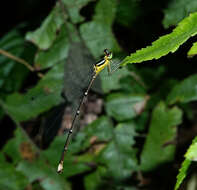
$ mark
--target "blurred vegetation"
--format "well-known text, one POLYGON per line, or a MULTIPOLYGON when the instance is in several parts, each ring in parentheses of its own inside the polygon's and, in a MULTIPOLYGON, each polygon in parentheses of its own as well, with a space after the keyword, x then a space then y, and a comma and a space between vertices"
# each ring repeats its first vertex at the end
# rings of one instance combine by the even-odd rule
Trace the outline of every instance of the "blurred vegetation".
POLYGON ((13 2, 12 7, 8 5, 2 5, 2 18, 8 17, 0 29, 0 110, 1 128, 0 177, 0 189, 15 190, 55 190, 71 189, 98 190, 102 189, 111 190, 169 190, 174 189, 197 190, 196 166, 197 154, 197 122, 196 118, 197 82, 196 48, 197 20, 197 0, 187 0, 148 1, 140 0, 68 0, 43 2, 27 0, 13 2), (56 170, 66 136, 62 131, 61 123, 68 122, 68 118, 62 120, 65 107, 69 108, 68 104, 61 95, 65 89, 84 88, 82 79, 87 76, 85 58, 78 57, 75 51, 88 52, 95 61, 101 58, 106 47, 113 52, 114 60, 121 60, 121 68, 114 72, 108 80, 103 72, 98 80, 99 90, 93 87, 89 98, 81 115, 82 122, 77 123, 81 126, 70 145, 68 153, 65 158, 63 174, 57 174, 56 170), (79 60, 70 66, 70 72, 78 71, 77 78, 72 79, 66 74, 65 65, 72 62, 72 56, 79 60), (87 110, 91 103, 89 99, 93 99, 93 107, 99 107, 96 100, 102 100, 101 110, 95 113, 87 110), (94 122, 85 122, 86 115, 94 115, 94 122), (76 48, 71 52, 72 46, 77 43, 83 45, 81 50, 76 48), (13 17, 9 19, 8 13, 13 17))

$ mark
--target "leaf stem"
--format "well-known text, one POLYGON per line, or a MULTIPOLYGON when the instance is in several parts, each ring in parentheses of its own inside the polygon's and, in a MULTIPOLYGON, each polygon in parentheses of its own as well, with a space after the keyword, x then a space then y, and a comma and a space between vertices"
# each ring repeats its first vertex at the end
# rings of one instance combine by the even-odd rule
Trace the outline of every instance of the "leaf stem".
MULTIPOLYGON (((0 49, 0 54, 1 54, 13 60, 26 66, 30 71, 34 72, 37 70, 32 66, 26 61, 25 60, 15 56, 15 55, 12 54, 2 49, 0 49)), ((41 79, 43 76, 43 74, 39 72, 38 71, 38 75, 41 79)))

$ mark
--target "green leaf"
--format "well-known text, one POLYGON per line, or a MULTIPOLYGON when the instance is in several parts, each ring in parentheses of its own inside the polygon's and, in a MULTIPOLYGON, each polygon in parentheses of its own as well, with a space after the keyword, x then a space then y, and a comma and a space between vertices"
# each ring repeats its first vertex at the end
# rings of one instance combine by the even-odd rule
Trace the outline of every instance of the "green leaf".
POLYGON ((18 190, 25 189, 28 185, 29 184, 27 178, 20 172, 16 171, 16 170, 13 165, 6 163, 0 163, 0 189, 13 190, 18 190))
POLYGON ((6 102, 3 103, 3 107, 15 120, 20 121, 24 121, 37 116, 41 113, 46 111, 53 107, 53 106, 58 105, 61 101, 62 103, 62 99, 60 95, 62 90, 63 84, 63 70, 64 62, 60 63, 56 66, 51 69, 39 82, 34 88, 30 89, 27 93, 23 95, 18 93, 10 94, 12 95, 7 96, 6 102))
POLYGON ((192 47, 190 49, 187 54, 187 56, 191 58, 192 57, 197 54, 197 42, 193 43, 192 47))
POLYGON ((5 163, 6 161, 4 156, 1 150, 0 155, 0 163, 5 163))
POLYGON ((186 154, 185 155, 186 158, 192 161, 197 161, 197 136, 193 141, 189 148, 188 149, 186 154))
POLYGON ((116 12, 117 3, 115 1, 111 0, 106 1, 104 0, 100 0, 97 4, 96 6, 95 13, 93 20, 99 22, 99 23, 103 23, 109 26, 112 25, 115 18, 116 12))
POLYGON ((186 154, 185 155, 185 159, 182 164, 181 168, 179 170, 179 174, 177 175, 177 179, 176 184, 174 190, 178 190, 181 184, 185 178, 187 174, 187 171, 191 163, 192 160, 196 161, 196 149, 197 137, 195 137, 192 142, 192 143, 188 149, 186 154))
MULTIPOLYGON (((113 126, 111 121, 106 117, 100 117, 100 118, 96 120, 82 130, 78 132, 76 136, 71 143, 70 143, 68 152, 66 158, 65 156, 64 165, 65 169, 63 175, 66 177, 68 177, 88 171, 92 169, 93 168, 89 167, 87 163, 91 161, 92 163, 94 154, 87 154, 87 153, 79 156, 77 153, 83 152, 87 150, 91 145, 92 147, 92 139, 94 139, 94 143, 97 142, 109 141, 112 139, 113 133, 113 126), (77 156, 74 155, 77 154, 77 156)), ((65 142, 66 136, 61 136, 63 137, 56 137, 56 138, 51 145, 50 148, 45 151, 44 154, 48 159, 50 163, 56 167, 60 157, 65 142), (58 155, 56 157, 52 156, 54 155, 58 155)))
MULTIPOLYGON (((133 73, 129 73, 131 74, 124 77, 125 78, 120 78, 120 85, 119 90, 121 86, 121 90, 125 92, 125 93, 140 94, 146 94, 146 88, 147 88, 146 86, 141 79, 142 78, 137 78, 139 76, 135 75, 138 76, 136 77, 131 76, 133 73)), ((134 75, 137 74, 135 72, 134 75)))
MULTIPOLYGON (((3 100, 7 95, 20 89, 24 81, 25 78, 29 72, 29 70, 23 65, 19 63, 14 61, 6 56, 1 52, 0 57, 0 99, 3 100)), ((21 58, 28 56, 31 59, 32 56, 29 55, 30 51, 33 52, 29 47, 24 43, 24 39, 18 30, 22 28, 21 26, 12 30, 0 39, 0 51, 2 51, 2 50, 21 58)), ((0 113, 0 117, 2 117, 4 113, 4 112, 1 107, 0 113)))
POLYGON ((137 188, 131 186, 125 183, 121 183, 114 180, 114 181, 110 179, 111 180, 105 180, 110 178, 107 175, 107 170, 103 166, 99 166, 96 171, 89 174, 85 176, 84 180, 85 188, 87 190, 98 190, 102 188, 108 190, 137 190, 137 188))
POLYGON ((175 146, 172 144, 168 145, 164 145, 174 140, 176 136, 176 126, 180 124, 181 122, 182 114, 181 110, 176 107, 170 109, 166 107, 166 105, 162 102, 157 105, 153 111, 150 127, 149 132, 146 139, 141 156, 141 167, 140 165, 141 170, 145 171, 149 171, 155 168, 159 165, 173 160, 175 150, 175 146))
MULTIPOLYGON (((19 63, 17 63, 11 59, 7 57, 2 54, 0 54, 0 84, 1 92, 9 92, 9 93, 20 88, 22 82, 28 71, 24 66, 19 63), (20 70, 20 74, 16 71, 20 70)), ((1 38, 0 43, 0 49, 1 49, 10 53, 16 56, 21 57, 21 56, 24 52, 24 40, 22 36, 17 29, 14 29, 1 38)))
POLYGON ((141 12, 139 4, 139 1, 134 0, 130 1, 132 0, 125 0, 123 1, 119 1, 118 4, 117 8, 116 21, 122 25, 128 27, 138 18, 141 12))
MULTIPOLYGON (((63 176, 67 178, 68 177, 69 177, 91 170, 91 167, 90 167, 86 164, 84 160, 80 160, 79 156, 76 156, 76 157, 71 154, 74 148, 71 143, 69 147, 69 150, 64 160, 64 168, 63 176)), ((59 160, 63 149, 66 137, 66 135, 62 136, 57 136, 52 143, 48 149, 43 152, 43 155, 48 159, 49 163, 57 169, 58 163, 59 160), (55 155, 57 156, 54 156, 55 155)))
POLYGON ((131 122, 126 122, 128 123, 122 123, 117 126, 113 134, 113 138, 111 142, 104 148, 98 157, 98 161, 104 164, 107 168, 107 173, 115 178, 120 179, 124 179, 128 177, 132 174, 133 171, 137 171, 138 167, 137 165, 136 150, 131 146, 135 144, 134 138, 136 135, 135 129, 135 125, 131 122))
POLYGON ((96 142, 108 141, 111 140, 111 139, 113 135, 113 126, 111 120, 107 117, 101 116, 103 117, 101 117, 90 124, 83 129, 85 130, 80 131, 76 137, 76 139, 71 145, 71 151, 74 153, 80 151, 82 151, 86 149, 90 146, 91 146, 91 139, 94 138, 96 142))
POLYGON ((102 180, 101 181, 101 176, 100 176, 98 171, 94 172, 86 176, 84 180, 85 185, 85 189, 88 190, 92 190, 97 189, 102 180))
POLYGON ((63 25, 59 34, 53 44, 49 50, 41 51, 39 51, 35 58, 35 64, 36 68, 44 69, 52 66, 66 58, 68 53, 68 35, 66 30, 65 25, 63 25))
POLYGON ((56 38, 57 34, 56 34, 59 29, 60 31, 61 26, 63 23, 63 18, 61 13, 60 12, 58 7, 55 7, 51 13, 49 14, 40 27, 33 32, 28 32, 26 35, 26 40, 30 41, 36 45, 39 49, 46 50, 51 46, 56 38))
POLYGON ((97 190, 102 188, 100 187, 105 187, 105 189, 120 189, 122 188, 117 188, 117 184, 111 183, 109 183, 109 180, 104 180, 110 177, 107 174, 107 169, 103 166, 98 166, 96 170, 96 171, 93 172, 85 176, 84 181, 85 189, 88 190, 97 190))
POLYGON ((186 159, 185 159, 183 163, 182 164, 181 168, 179 169, 179 173, 177 177, 177 181, 175 186, 175 190, 178 190, 181 184, 186 176, 186 173, 191 163, 191 161, 186 159))
POLYGON ((106 1, 104 0, 100 0, 97 5, 96 8, 96 12, 93 18, 93 21, 84 23, 80 27, 80 32, 83 39, 93 55, 97 58, 101 55, 103 54, 103 50, 107 48, 111 50, 112 52, 117 51, 120 49, 116 41, 112 32, 111 26, 112 26, 114 18, 115 18, 116 5, 116 1, 110 0, 106 1))
POLYGON ((131 55, 126 57, 123 61, 121 65, 125 65, 129 63, 138 63, 154 59, 158 59, 161 57, 166 55, 171 52, 175 52, 179 47, 182 44, 197 33, 197 12, 192 14, 179 23, 177 27, 171 33, 161 37, 159 39, 152 43, 152 45, 145 48, 140 49, 142 50, 137 50, 136 53, 132 53, 131 55))
POLYGON ((80 28, 80 30, 82 37, 84 40, 87 46, 93 55, 93 56, 97 58, 101 55, 103 54, 103 50, 107 48, 113 51, 117 50, 118 48, 117 42, 116 42, 111 30, 112 29, 103 23, 99 23, 95 21, 93 21, 91 22, 82 24, 80 28), (93 31, 95 32, 92 32, 93 31))
POLYGON ((111 74, 113 75, 108 76, 108 73, 107 68, 102 71, 99 75, 99 76, 101 80, 102 89, 104 93, 107 93, 113 90, 117 90, 122 88, 122 86, 120 82, 121 79, 126 76, 130 74, 130 73, 126 67, 119 69, 116 71, 111 74))
POLYGON ((113 127, 111 120, 107 117, 103 116, 101 117, 90 124, 85 128, 83 132, 86 133, 86 140, 91 139, 89 138, 93 135, 97 137, 98 139, 98 141, 105 141, 109 140, 112 137, 113 127))
POLYGON ((70 188, 69 184, 59 175, 57 175, 56 171, 48 166, 44 163, 39 161, 33 162, 22 161, 18 164, 17 169, 17 170, 24 174, 28 179, 30 183, 31 183, 36 180, 39 180, 41 185, 43 189, 48 190, 52 190, 56 189, 61 190, 69 190, 70 188))
POLYGON ((71 156, 66 157, 64 161, 64 168, 63 176, 67 178, 70 177, 75 176, 80 174, 84 174, 86 172, 90 172, 92 169, 92 165, 91 167, 92 162, 94 165, 93 159, 94 159, 93 155, 89 154, 84 154, 79 156, 75 156, 69 157, 71 156))
POLYGON ((191 75, 191 76, 185 79, 173 88, 169 94, 167 98, 168 105, 169 104, 173 104, 177 102, 186 103, 192 101, 197 100, 197 92, 195 87, 197 82, 197 74, 193 75, 191 75))
POLYGON ((176 25, 184 18, 188 16, 189 16, 189 14, 194 12, 197 11, 197 1, 195 0, 171 0, 169 4, 168 5, 167 9, 164 10, 164 14, 165 14, 163 21, 163 24, 165 28, 167 28, 171 26, 176 25))
POLYGON ((112 93, 107 97, 106 106, 106 111, 108 115, 119 121, 121 121, 131 119, 135 117, 140 113, 138 108, 144 107, 146 104, 147 99, 146 101, 145 95, 124 94, 119 93, 112 93))
POLYGON ((13 164, 17 164, 22 158, 25 158, 25 155, 29 154, 28 155, 28 159, 33 159, 35 155, 35 148, 31 143, 27 137, 24 132, 19 125, 19 124, 15 123, 17 124, 17 129, 15 131, 14 138, 10 139, 5 145, 3 148, 3 152, 11 158, 13 164), (28 149, 29 152, 25 152, 27 149, 26 147, 28 147, 28 149))
POLYGON ((93 1, 91 0, 77 0, 73 1, 67 0, 63 0, 64 4, 65 4, 66 8, 68 11, 70 17, 73 23, 75 23, 75 24, 79 22, 81 22, 85 19, 80 15, 80 10, 85 6, 89 3, 87 2, 93 1))
MULTIPOLYGON (((162 65, 157 65, 156 71, 151 67, 144 67, 138 68, 140 67, 136 68, 134 66, 136 65, 130 65, 134 67, 133 71, 134 70, 136 73, 138 77, 139 75, 139 78, 141 83, 141 80, 144 85, 148 90, 153 89, 157 84, 158 86, 158 79, 159 79, 165 75, 166 71, 167 68, 163 65, 165 64, 160 64, 162 65)), ((160 83, 161 85, 161 82, 160 83)))
MULTIPOLYGON (((12 53, 15 54, 19 53, 22 51, 17 47, 21 46, 21 45, 24 41, 23 37, 21 35, 17 29, 13 29, 4 36, 1 38, 0 43, 0 47, 5 50, 10 52, 11 49, 12 51, 12 53)), ((6 59, 5 57, 4 59, 6 59)))
POLYGON ((135 120, 136 126, 136 131, 139 132, 144 132, 146 128, 147 124, 149 120, 150 115, 148 110, 147 110, 143 112, 142 113, 142 114, 136 118, 135 118, 134 122, 135 120))

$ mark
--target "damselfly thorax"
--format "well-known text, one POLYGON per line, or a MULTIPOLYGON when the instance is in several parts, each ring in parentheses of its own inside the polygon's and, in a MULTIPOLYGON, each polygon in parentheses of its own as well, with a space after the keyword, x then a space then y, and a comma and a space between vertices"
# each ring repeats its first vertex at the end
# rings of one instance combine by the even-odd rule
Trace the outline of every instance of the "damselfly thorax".
POLYGON ((98 62, 94 64, 94 68, 96 75, 100 73, 98 72, 100 72, 107 66, 109 74, 111 72, 110 63, 110 62, 112 59, 112 53, 110 52, 106 49, 105 48, 104 53, 105 55, 103 59, 98 62))

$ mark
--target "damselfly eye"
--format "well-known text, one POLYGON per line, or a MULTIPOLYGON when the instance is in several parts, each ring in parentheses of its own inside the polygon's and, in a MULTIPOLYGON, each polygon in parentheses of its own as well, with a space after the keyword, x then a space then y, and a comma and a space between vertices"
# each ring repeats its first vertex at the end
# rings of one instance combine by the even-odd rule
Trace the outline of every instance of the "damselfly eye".
POLYGON ((112 59, 112 53, 111 52, 107 55, 108 59, 112 59))
POLYGON ((109 58, 107 59, 112 59, 112 53, 107 50, 109 49, 105 49, 104 52, 104 54, 109 58))
POLYGON ((109 56, 110 53, 107 48, 106 50, 105 48, 104 53, 106 56, 109 56))

